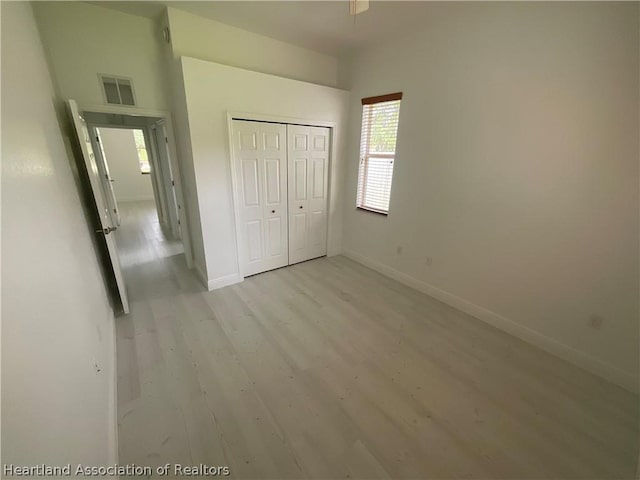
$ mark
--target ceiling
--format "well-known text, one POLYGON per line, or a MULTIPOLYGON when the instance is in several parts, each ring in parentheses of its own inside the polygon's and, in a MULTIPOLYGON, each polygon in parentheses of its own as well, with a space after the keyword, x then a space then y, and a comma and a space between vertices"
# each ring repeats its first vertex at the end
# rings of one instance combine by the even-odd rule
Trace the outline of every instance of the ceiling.
POLYGON ((377 44, 398 36, 406 34, 424 27, 425 21, 433 11, 436 4, 422 1, 371 1, 369 10, 355 17, 349 16, 349 5, 347 0, 335 1, 145 1, 99 1, 90 3, 132 14, 156 19, 162 12, 165 5, 197 15, 309 49, 337 56, 348 54, 370 44, 377 44))

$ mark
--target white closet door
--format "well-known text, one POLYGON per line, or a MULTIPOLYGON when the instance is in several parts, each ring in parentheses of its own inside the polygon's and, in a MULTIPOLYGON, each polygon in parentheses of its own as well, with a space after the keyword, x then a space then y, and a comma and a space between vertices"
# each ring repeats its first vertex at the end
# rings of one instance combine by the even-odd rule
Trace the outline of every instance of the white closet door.
POLYGON ((289 234, 289 264, 294 264, 299 262, 326 255, 328 174, 330 141, 329 128, 287 125, 288 156, 289 234))
POLYGON ((234 120, 233 127, 235 171, 238 189, 237 196, 239 204, 240 238, 240 261, 242 276, 248 276, 288 265, 287 208, 287 168, 286 125, 234 120))

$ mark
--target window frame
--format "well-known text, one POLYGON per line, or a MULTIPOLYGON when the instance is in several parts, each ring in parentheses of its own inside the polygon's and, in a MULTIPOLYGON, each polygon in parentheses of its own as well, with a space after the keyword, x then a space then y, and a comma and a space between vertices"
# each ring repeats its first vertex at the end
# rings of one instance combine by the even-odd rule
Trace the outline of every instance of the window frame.
MULTIPOLYGON (((376 96, 362 98, 362 111, 360 135, 361 141, 360 146, 358 170, 356 190, 356 210, 372 213, 377 215, 388 216, 389 214, 390 205, 387 210, 378 209, 374 207, 367 206, 362 202, 359 201, 361 191, 364 198, 366 192, 367 184, 366 180, 370 157, 379 158, 389 158, 395 168, 395 162, 397 146, 397 137, 399 125, 399 111, 395 135, 396 147, 393 154, 387 153, 373 153, 369 151, 369 144, 372 131, 370 118, 365 124, 365 118, 366 106, 395 101, 401 101, 403 96, 403 92, 398 92, 376 96), (365 126, 369 127, 366 133, 367 137, 367 151, 362 153, 364 132, 363 130, 365 126), (361 174, 361 168, 365 171, 361 174), (361 177, 363 183, 361 184, 361 177)), ((390 203, 391 185, 389 185, 389 203, 390 203)), ((373 115, 373 107, 369 111, 369 115, 373 115)), ((391 175, 391 184, 393 177, 393 172, 391 175)))
POLYGON ((143 128, 135 128, 131 130, 134 137, 134 142, 136 146, 136 150, 138 158, 138 162, 140 174, 145 175, 150 175, 152 166, 151 167, 151 162, 149 152, 147 145, 145 132, 143 128), (149 171, 143 171, 142 169, 140 155, 140 150, 144 150, 147 156, 147 162, 146 162, 149 167, 149 171), (136 135, 137 130, 141 132, 141 133, 144 146, 140 147, 137 142, 136 135))

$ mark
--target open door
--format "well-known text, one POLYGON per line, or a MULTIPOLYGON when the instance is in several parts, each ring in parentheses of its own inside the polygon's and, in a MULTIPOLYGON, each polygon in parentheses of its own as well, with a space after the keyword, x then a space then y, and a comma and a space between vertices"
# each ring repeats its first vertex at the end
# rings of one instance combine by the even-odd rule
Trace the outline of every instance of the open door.
POLYGON ((163 228, 171 230, 171 224, 168 206, 168 200, 166 188, 164 181, 163 167, 160 163, 158 152, 157 145, 154 139, 154 132, 152 127, 145 127, 141 129, 143 133, 145 146, 148 155, 150 167, 150 174, 159 222, 163 228))
POLYGON ((99 178, 105 194, 105 198, 111 219, 111 223, 112 227, 120 226, 121 220, 113 186, 114 181, 110 174, 98 128, 92 127, 88 127, 89 133, 98 170, 99 178))
POLYGON ((90 182, 91 190, 93 194, 98 211, 98 215, 100 219, 101 229, 97 233, 104 235, 110 260, 113 270, 124 313, 129 314, 128 298, 119 260, 115 239, 111 232, 116 231, 117 225, 113 223, 112 216, 106 200, 108 193, 104 191, 103 182, 101 182, 100 174, 86 122, 80 115, 76 102, 68 99, 67 105, 82 154, 90 182))

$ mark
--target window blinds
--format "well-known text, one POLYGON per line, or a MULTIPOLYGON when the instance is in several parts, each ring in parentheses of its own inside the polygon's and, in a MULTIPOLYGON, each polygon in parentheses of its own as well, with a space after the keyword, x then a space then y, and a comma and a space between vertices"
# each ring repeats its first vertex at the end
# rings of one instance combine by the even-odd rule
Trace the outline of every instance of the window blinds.
POLYGON ((360 156, 357 195, 357 207, 379 213, 387 214, 389 210, 389 204, 395 154, 400 104, 402 93, 397 93, 382 96, 366 98, 361 101, 363 105, 360 156))

